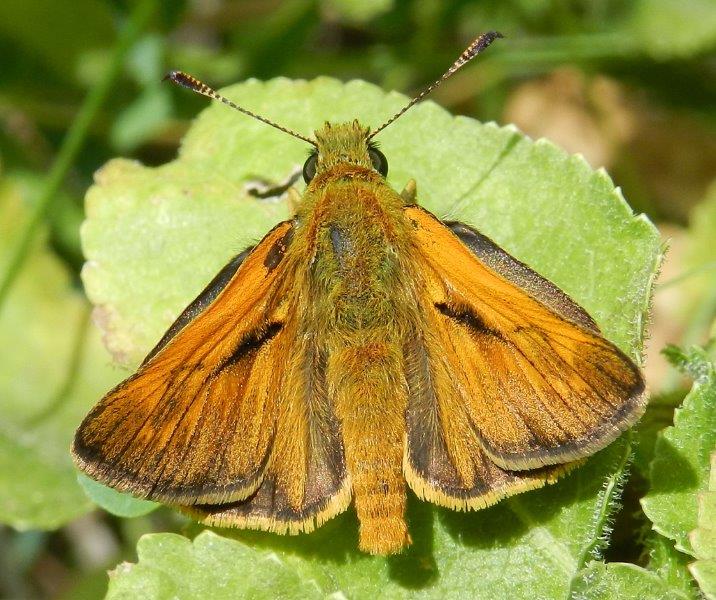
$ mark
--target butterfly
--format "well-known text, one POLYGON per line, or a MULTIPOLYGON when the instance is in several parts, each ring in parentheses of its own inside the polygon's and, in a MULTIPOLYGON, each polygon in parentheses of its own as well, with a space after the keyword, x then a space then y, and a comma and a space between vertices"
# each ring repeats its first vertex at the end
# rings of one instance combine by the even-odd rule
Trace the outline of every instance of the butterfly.
POLYGON ((77 466, 89 476, 116 489, 174 506, 208 525, 252 528, 287 534, 311 531, 354 504, 359 523, 359 549, 374 554, 397 553, 412 542, 404 514, 408 487, 422 499, 457 510, 481 509, 505 497, 546 485, 618 437, 642 415, 646 402, 644 381, 636 364, 602 334, 592 318, 562 291, 467 224, 441 220, 416 204, 414 183, 398 194, 386 182, 388 163, 373 137, 502 35, 492 31, 477 37, 446 73, 374 132, 356 122, 323 125, 310 139, 240 107, 188 74, 176 71, 168 76, 173 82, 221 102, 303 140, 313 147, 302 171, 307 186, 292 218, 278 224, 257 244, 234 257, 180 315, 133 375, 114 388, 90 411, 78 429, 71 449, 77 466))

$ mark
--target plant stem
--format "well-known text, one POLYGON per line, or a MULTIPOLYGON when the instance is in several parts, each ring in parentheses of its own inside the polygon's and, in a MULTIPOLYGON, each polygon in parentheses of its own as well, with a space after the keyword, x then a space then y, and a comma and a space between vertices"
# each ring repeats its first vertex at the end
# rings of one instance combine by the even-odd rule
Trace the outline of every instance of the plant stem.
POLYGON ((125 56, 147 24, 157 8, 158 0, 141 0, 134 9, 127 24, 119 36, 110 65, 100 81, 90 90, 66 135, 48 176, 38 197, 26 226, 16 245, 11 251, 7 269, 0 280, 0 310, 24 262, 38 229, 55 199, 56 195, 85 140, 92 122, 108 95, 123 65, 125 56))

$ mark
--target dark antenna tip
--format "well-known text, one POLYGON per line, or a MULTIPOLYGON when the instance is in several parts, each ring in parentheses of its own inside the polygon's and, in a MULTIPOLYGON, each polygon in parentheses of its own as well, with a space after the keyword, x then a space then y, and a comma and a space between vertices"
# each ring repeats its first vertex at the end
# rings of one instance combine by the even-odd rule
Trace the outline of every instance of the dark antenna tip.
POLYGON ((189 79, 193 79, 181 71, 177 70, 170 70, 162 79, 162 81, 171 81, 183 87, 188 87, 189 79))
POLYGON ((495 31, 489 31, 480 36, 470 44, 461 57, 465 55, 466 62, 472 59, 484 50, 497 39, 502 39, 506 37, 502 33, 495 31))
POLYGON ((419 94, 411 100, 408 104, 369 135, 368 139, 372 138, 378 133, 391 124, 413 106, 419 102, 433 90, 450 77, 457 71, 483 51, 497 39, 506 37, 502 33, 494 31, 490 31, 482 34, 475 39, 460 55, 445 73, 433 83, 428 86, 419 94))

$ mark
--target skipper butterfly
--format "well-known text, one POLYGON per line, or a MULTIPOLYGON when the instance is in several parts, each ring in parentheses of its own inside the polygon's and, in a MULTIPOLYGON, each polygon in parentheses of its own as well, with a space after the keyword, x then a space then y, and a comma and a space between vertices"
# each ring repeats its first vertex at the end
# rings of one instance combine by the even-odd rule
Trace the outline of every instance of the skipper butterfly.
POLYGON ((232 103, 190 75, 173 71, 168 77, 175 83, 222 102, 309 143, 313 148, 302 170, 307 186, 292 219, 277 224, 258 244, 233 258, 177 319, 135 373, 108 393, 90 412, 77 431, 72 450, 78 468, 106 485, 179 508, 203 523, 293 534, 313 530, 354 503, 360 526, 359 549, 375 554, 395 554, 411 542, 405 514, 407 487, 427 501, 458 510, 481 509, 511 495, 543 486, 608 444, 638 419, 645 407, 644 381, 636 365, 600 332, 592 318, 566 294, 466 224, 442 221, 416 204, 414 183, 398 194, 385 183, 388 162, 373 141, 377 134, 501 35, 492 31, 479 36, 441 77, 374 132, 356 122, 324 125, 311 140, 232 103))

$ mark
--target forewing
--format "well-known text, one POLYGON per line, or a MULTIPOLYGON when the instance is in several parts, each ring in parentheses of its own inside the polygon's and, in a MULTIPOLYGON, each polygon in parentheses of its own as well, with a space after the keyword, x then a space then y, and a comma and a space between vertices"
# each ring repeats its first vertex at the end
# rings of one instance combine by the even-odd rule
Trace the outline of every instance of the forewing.
POLYGON ((434 397, 432 435, 414 431, 431 401, 410 404, 419 416, 408 434, 408 456, 418 447, 440 446, 439 437, 444 439, 444 450, 464 483, 475 483, 479 470, 472 458, 478 450, 503 470, 512 471, 541 468, 583 458, 606 446, 641 415, 645 406, 644 383, 637 367, 616 346, 601 336, 587 314, 554 286, 543 286, 544 280, 515 259, 511 265, 491 250, 496 259, 482 259, 435 217, 418 207, 407 207, 406 216, 413 222, 415 251, 422 284, 423 335, 416 340, 425 357, 418 389, 429 388, 434 397), (504 275, 493 270, 507 264, 504 275))
POLYGON ((281 352, 292 345, 295 332, 286 327, 287 309, 275 292, 283 274, 282 261, 293 231, 290 221, 277 225, 242 261, 232 261, 223 272, 225 277, 196 300, 177 321, 136 373, 112 390, 94 407, 77 430, 72 451, 78 467, 104 484, 148 498, 171 503, 224 502, 246 497, 260 485, 275 433, 284 357, 281 352), (191 315, 192 306, 203 310, 191 315))

